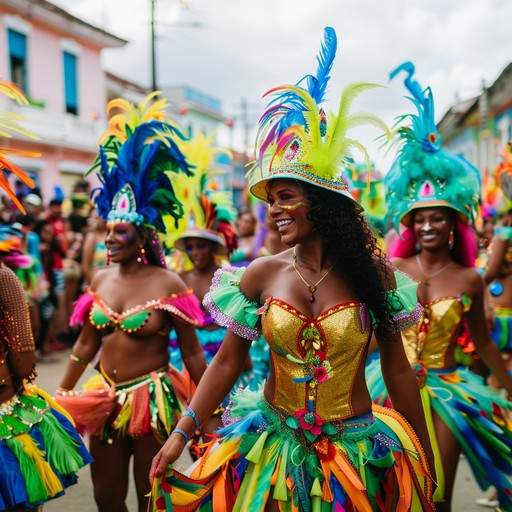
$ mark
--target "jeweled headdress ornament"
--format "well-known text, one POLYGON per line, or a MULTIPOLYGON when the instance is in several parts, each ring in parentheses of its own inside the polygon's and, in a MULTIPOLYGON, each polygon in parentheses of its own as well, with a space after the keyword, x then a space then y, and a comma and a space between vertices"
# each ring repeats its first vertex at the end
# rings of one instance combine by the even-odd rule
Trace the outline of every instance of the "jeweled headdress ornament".
POLYGON ((342 168, 351 161, 350 151, 355 148, 362 152, 369 166, 370 160, 365 147, 358 141, 347 136, 347 131, 351 128, 372 123, 387 132, 387 128, 380 119, 369 113, 348 113, 352 102, 362 92, 378 86, 370 83, 355 83, 346 86, 341 95, 338 111, 327 114, 320 106, 324 98, 337 47, 337 40, 335 30, 327 26, 324 32, 324 40, 317 59, 318 65, 316 76, 307 75, 295 85, 283 85, 270 90, 265 96, 272 95, 274 98, 260 120, 256 143, 256 164, 250 173, 250 192, 262 200, 267 200, 266 184, 272 178, 291 178, 311 183, 343 195, 355 201, 348 189, 348 185, 342 174, 342 168), (306 87, 300 86, 305 81, 306 87))
MULTIPOLYGON (((17 197, 6 176, 5 171, 11 172, 24 183, 31 188, 35 187, 33 180, 18 166, 9 160, 8 156, 24 156, 37 157, 41 155, 36 153, 9 148, 0 148, 0 185, 20 210, 25 214, 25 210, 17 197)), ((0 112, 0 137, 12 138, 12 132, 26 136, 33 139, 38 139, 24 129, 18 122, 21 118, 19 115, 8 112, 0 112)), ((28 101, 23 92, 13 83, 0 79, 0 94, 4 94, 18 103, 24 105, 28 105, 28 101)))
POLYGON ((176 221, 183 216, 183 208, 176 196, 173 185, 173 177, 179 173, 191 174, 190 166, 179 148, 177 141, 184 138, 176 126, 164 120, 164 115, 161 110, 165 105, 165 99, 151 103, 151 99, 158 93, 153 93, 137 106, 120 99, 112 100, 107 106, 107 113, 115 107, 122 110, 111 118, 109 130, 102 136, 99 157, 90 172, 96 168, 102 186, 91 191, 98 210, 99 216, 112 223, 127 222, 152 228, 161 233, 167 230, 162 216, 169 215, 176 221))
POLYGON ((185 229, 174 242, 175 248, 185 252, 185 238, 202 238, 215 242, 216 252, 220 254, 229 254, 236 248, 236 235, 232 223, 236 217, 236 210, 233 205, 231 192, 219 190, 215 177, 223 172, 214 169, 214 158, 217 153, 224 153, 230 155, 229 151, 213 145, 214 139, 213 134, 207 137, 200 133, 191 139, 182 142, 180 146, 189 163, 194 166, 194 175, 190 177, 181 176, 177 179, 176 190, 178 197, 182 198, 185 211, 185 215, 181 222, 187 221, 185 229))
POLYGON ((395 142, 401 145, 399 153, 385 179, 385 185, 387 190, 388 218, 392 218, 398 232, 400 222, 408 227, 412 221, 411 211, 416 208, 436 206, 445 206, 455 209, 466 222, 475 222, 480 194, 480 176, 477 169, 461 156, 442 148, 441 137, 437 130, 434 117, 434 100, 430 86, 423 90, 413 78, 415 67, 411 62, 406 62, 394 70, 390 75, 391 79, 404 70, 407 74, 404 83, 412 95, 411 100, 417 108, 417 114, 409 114, 399 117, 397 125, 408 118, 410 125, 397 128, 395 142))

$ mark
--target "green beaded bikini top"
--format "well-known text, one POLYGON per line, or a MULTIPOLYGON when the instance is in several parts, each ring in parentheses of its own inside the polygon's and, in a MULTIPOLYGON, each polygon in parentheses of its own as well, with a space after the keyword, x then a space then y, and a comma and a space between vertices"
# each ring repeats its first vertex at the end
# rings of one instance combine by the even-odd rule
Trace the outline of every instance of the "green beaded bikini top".
MULTIPOLYGON (((193 296, 190 289, 181 294, 175 294, 169 297, 149 300, 145 304, 132 307, 119 313, 115 311, 109 306, 95 293, 88 289, 88 294, 93 296, 94 300, 91 308, 89 312, 89 319, 92 325, 98 329, 108 333, 118 330, 130 333, 138 332, 147 322, 153 310, 163 310, 185 322, 189 323, 198 324, 197 320, 188 312, 183 310, 188 308, 179 307, 181 302, 193 296)), ((169 331, 170 327, 170 320, 158 331, 159 335, 169 331)))

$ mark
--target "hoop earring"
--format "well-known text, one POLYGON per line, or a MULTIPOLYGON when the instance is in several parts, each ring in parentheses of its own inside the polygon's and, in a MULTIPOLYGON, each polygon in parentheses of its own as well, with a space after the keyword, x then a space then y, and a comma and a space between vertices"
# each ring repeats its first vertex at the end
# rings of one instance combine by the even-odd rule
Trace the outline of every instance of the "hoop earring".
POLYGON ((454 247, 454 232, 452 231, 450 231, 448 246, 451 251, 454 247))
POLYGON ((421 242, 417 241, 415 243, 415 249, 417 253, 421 252, 422 248, 421 242))
POLYGON ((109 266, 111 262, 110 257, 110 255, 108 251, 107 250, 106 259, 106 265, 109 266))
POLYGON ((137 262, 146 265, 148 264, 148 262, 145 255, 146 251, 144 248, 145 247, 139 247, 138 255, 137 258, 137 262))

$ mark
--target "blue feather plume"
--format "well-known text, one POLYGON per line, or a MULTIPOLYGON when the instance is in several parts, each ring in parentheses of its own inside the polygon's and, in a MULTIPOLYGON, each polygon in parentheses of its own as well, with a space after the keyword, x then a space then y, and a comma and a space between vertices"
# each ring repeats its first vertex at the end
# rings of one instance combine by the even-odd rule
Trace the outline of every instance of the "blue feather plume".
POLYGON ((415 72, 415 67, 413 63, 408 61, 395 68, 390 74, 390 79, 392 79, 402 71, 408 73, 403 83, 412 95, 411 101, 415 104, 418 114, 414 115, 404 116, 410 118, 412 122, 412 129, 403 129, 399 130, 402 140, 419 144, 425 152, 435 153, 441 149, 441 137, 436 128, 434 102, 433 96, 430 86, 423 90, 417 81, 412 78, 415 72))
POLYGON ((192 174, 191 167, 180 150, 175 138, 184 139, 180 131, 176 128, 162 121, 153 120, 137 126, 131 135, 122 145, 116 139, 110 140, 102 147, 95 166, 99 168, 97 173, 102 186, 93 191, 99 215, 105 219, 112 208, 112 203, 117 193, 126 185, 130 185, 135 197, 137 213, 143 216, 145 224, 154 228, 163 234, 166 230, 162 215, 170 215, 177 221, 183 214, 183 208, 176 196, 171 179, 172 173, 192 174))

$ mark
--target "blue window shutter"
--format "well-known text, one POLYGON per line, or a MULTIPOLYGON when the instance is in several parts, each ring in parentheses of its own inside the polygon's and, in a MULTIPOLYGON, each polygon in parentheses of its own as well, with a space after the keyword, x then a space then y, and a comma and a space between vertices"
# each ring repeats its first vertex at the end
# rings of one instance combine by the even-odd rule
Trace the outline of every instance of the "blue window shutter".
POLYGON ((77 57, 69 52, 63 52, 65 91, 65 102, 67 111, 71 109, 76 112, 78 105, 77 75, 77 57))
POLYGON ((27 39, 25 35, 11 29, 8 29, 9 56, 14 57, 24 60, 26 59, 27 51, 27 39))

